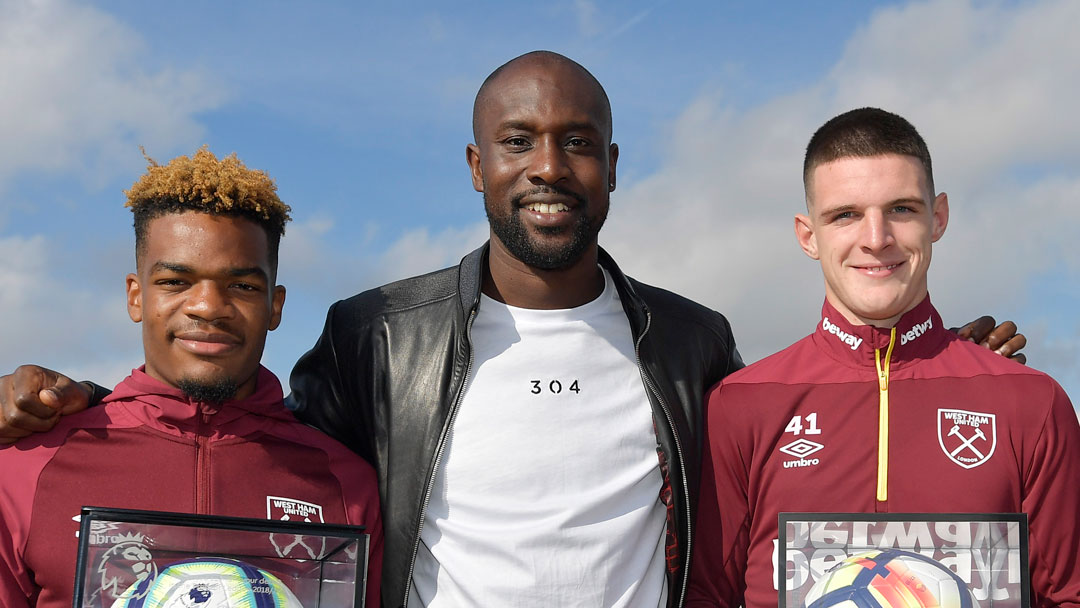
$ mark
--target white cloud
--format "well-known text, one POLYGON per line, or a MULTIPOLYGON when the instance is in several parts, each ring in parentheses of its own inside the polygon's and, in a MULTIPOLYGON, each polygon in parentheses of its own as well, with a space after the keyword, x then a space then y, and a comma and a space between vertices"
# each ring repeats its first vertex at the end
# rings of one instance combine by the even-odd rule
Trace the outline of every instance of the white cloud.
POLYGON ((380 283, 399 278, 412 276, 456 264, 465 255, 486 241, 490 235, 486 221, 461 228, 447 228, 433 234, 426 229, 413 230, 405 233, 378 259, 378 274, 380 283))
POLYGON ((0 98, 0 187, 10 177, 24 171, 72 172, 95 186, 129 167, 138 158, 137 145, 144 144, 151 152, 197 145, 204 132, 194 115, 221 104, 225 95, 221 85, 198 71, 146 67, 147 50, 142 39, 122 23, 95 8, 67 0, 0 0, 0 71, 4 93, 0 98))
POLYGON ((31 362, 65 370, 91 362, 90 366, 78 368, 98 372, 110 371, 104 381, 119 381, 116 369, 128 370, 142 361, 138 328, 127 318, 122 291, 115 289, 116 282, 106 290, 67 281, 51 273, 56 267, 51 251, 57 244, 39 235, 27 237, 0 237, 0 318, 5 320, 0 326, 0 373, 7 373, 19 364, 31 362))
MULTIPOLYGON (((778 350, 810 331, 823 298, 820 271, 796 246, 790 220, 803 206, 800 169, 806 142, 816 127, 838 112, 864 105, 880 106, 906 116, 920 129, 934 154, 936 186, 950 193, 952 221, 936 252, 930 288, 947 321, 956 324, 980 314, 1022 309, 1029 323, 1041 324, 1044 310, 1078 303, 1025 301, 1027 286, 1054 262, 1066 268, 1062 281, 1080 281, 1080 261, 1075 253, 1075 228, 1080 218, 1080 172, 1074 168, 1080 155, 1080 121, 1074 107, 1080 96, 1080 72, 1067 68, 1080 62, 1080 40, 1070 26, 1080 21, 1080 4, 1068 0, 1012 4, 959 2, 942 0, 880 10, 855 35, 823 81, 749 109, 736 109, 714 92, 698 98, 672 123, 665 164, 654 174, 615 193, 611 219, 602 239, 630 273, 688 295, 728 314, 744 353, 752 360, 778 350), (1031 166, 1049 167, 1050 174, 1032 175, 1031 166)), ((1029 357, 1051 373, 1075 375, 1078 363, 1052 360, 1059 343, 1029 346, 1029 357)))
POLYGON ((573 11, 577 20, 579 32, 584 37, 594 36, 600 31, 596 21, 597 15, 597 8, 595 3, 591 0, 573 0, 573 11))
POLYGON ((401 233, 386 249, 377 250, 372 244, 380 228, 375 223, 362 227, 346 248, 332 243, 330 237, 335 228, 333 220, 322 216, 289 226, 281 246, 279 278, 295 292, 299 290, 308 298, 327 303, 391 281, 424 273, 455 264, 466 254, 488 239, 488 226, 483 222, 459 228, 453 227, 434 232, 426 228, 418 228, 401 233))

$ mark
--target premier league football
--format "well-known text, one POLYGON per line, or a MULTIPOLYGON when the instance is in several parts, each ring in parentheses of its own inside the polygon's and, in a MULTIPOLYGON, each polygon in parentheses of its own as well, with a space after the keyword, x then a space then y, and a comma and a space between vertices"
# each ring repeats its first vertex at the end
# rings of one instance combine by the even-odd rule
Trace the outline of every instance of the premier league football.
POLYGON ((197 558, 177 562, 165 567, 156 578, 144 581, 128 589, 121 598, 112 604, 112 608, 304 608, 299 600, 279 578, 264 570, 241 561, 221 558, 197 558))

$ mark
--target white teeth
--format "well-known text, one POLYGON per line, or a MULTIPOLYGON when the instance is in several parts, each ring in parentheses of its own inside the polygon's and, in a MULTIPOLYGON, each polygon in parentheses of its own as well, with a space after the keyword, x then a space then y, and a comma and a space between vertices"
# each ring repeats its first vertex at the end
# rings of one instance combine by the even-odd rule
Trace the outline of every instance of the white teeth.
POLYGON ((880 272, 886 270, 890 270, 898 266, 896 263, 892 265, 887 266, 881 267, 883 266, 868 268, 869 272, 880 272))
POLYGON ((525 205, 525 208, 531 211, 547 214, 559 212, 569 211, 569 207, 561 203, 550 204, 544 203, 532 203, 525 205))

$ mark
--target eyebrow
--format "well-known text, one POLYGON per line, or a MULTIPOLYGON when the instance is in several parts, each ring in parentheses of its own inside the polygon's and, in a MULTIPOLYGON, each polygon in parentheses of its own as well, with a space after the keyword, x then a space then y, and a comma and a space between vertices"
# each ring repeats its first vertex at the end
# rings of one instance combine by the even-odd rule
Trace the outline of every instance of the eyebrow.
MULTIPOLYGON (((518 130, 531 131, 536 127, 533 123, 523 120, 510 120, 500 124, 498 129, 505 130, 518 130)), ((599 132, 601 127, 589 121, 581 121, 579 122, 572 122, 564 126, 562 130, 569 131, 578 131, 587 130, 599 132)))
MULTIPOLYGON (((822 215, 841 213, 856 210, 857 206, 853 204, 847 204, 823 209, 817 212, 822 215)), ((889 206, 900 204, 915 204, 924 206, 928 205, 925 201, 919 198, 909 197, 902 197, 890 201, 886 204, 889 206)))
MULTIPOLYGON (((243 277, 255 275, 269 282, 269 277, 263 269, 257 266, 252 267, 233 267, 225 270, 226 275, 232 277, 243 277)), ((151 272, 169 271, 181 274, 194 274, 195 270, 192 267, 182 264, 164 261, 159 261, 152 266, 151 272)))
POLYGON ((189 274, 193 273, 193 269, 188 266, 176 263, 163 261, 159 261, 154 263, 150 270, 151 272, 166 271, 175 272, 181 274, 189 274))

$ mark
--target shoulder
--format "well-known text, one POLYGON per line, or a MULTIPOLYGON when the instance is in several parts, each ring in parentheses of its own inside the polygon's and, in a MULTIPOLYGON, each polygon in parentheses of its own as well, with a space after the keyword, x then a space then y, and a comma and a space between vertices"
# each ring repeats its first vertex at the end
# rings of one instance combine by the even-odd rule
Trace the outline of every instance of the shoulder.
POLYGON ((725 378, 723 384, 728 386, 765 384, 770 383, 802 383, 811 376, 820 376, 813 373, 813 368, 822 360, 812 342, 812 336, 807 336, 780 351, 751 364, 725 378))
POLYGON ((650 285, 629 277, 626 277, 635 292, 645 303, 653 314, 654 319, 664 323, 685 325, 689 329, 694 329, 708 331, 726 342, 730 340, 732 334, 730 324, 723 314, 685 297, 665 289, 650 285))
MULTIPOLYGON (((14 459, 25 459, 24 462, 28 462, 47 454, 49 458, 54 452, 65 444, 71 435, 81 430, 101 429, 113 426, 112 420, 115 408, 103 405, 62 417, 52 429, 31 435, 11 445, 0 447, 0 460, 10 462, 14 459)), ((6 464, 1 468, 8 472, 6 464)))
POLYGON ((459 277, 460 273, 458 266, 454 266, 418 276, 400 280, 363 292, 334 304, 335 314, 361 318, 369 318, 406 310, 454 297, 458 294, 459 277))
POLYGON ((0 496, 5 496, 9 500, 18 500, 35 494, 39 478, 52 459, 64 448, 67 441, 72 434, 84 428, 99 428, 107 426, 100 421, 106 418, 99 408, 92 408, 83 412, 64 417, 50 430, 27 437, 14 444, 0 447, 0 496))
POLYGON ((295 420, 286 421, 282 420, 274 427, 271 433, 281 439, 296 445, 300 449, 319 451, 326 456, 333 473, 346 472, 354 479, 358 476, 372 479, 374 484, 375 473, 373 467, 366 461, 339 441, 319 430, 295 420))
POLYGON ((942 351, 939 355, 928 360, 927 363, 935 367, 941 374, 959 377, 992 376, 1007 376, 1018 382, 1049 383, 1053 381, 1046 373, 1016 362, 991 351, 987 348, 966 340, 961 339, 950 333, 947 337, 942 351))
POLYGON ((1068 403, 1068 398, 1058 383, 1046 373, 1031 367, 1016 362, 969 341, 950 336, 941 355, 928 361, 930 375, 975 383, 982 387, 980 392, 992 401, 1013 401, 1019 413, 1025 412, 1030 415, 1032 406, 1043 403, 1047 409, 1060 402, 1068 403))

